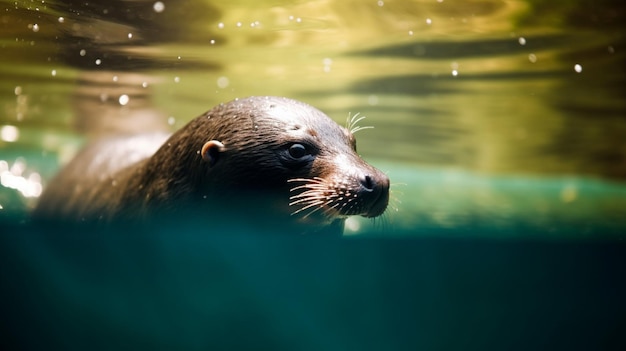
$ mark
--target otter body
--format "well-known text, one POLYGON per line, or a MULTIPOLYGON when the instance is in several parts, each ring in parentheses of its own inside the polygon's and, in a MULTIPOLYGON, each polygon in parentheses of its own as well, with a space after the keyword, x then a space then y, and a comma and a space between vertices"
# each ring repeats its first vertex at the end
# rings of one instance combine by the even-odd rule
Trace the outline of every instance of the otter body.
POLYGON ((211 230, 227 230, 237 224, 250 228, 292 233, 342 233, 344 219, 349 215, 378 216, 385 211, 389 196, 389 181, 386 175, 368 164, 357 155, 355 139, 350 131, 338 125, 319 110, 298 101, 277 97, 250 97, 221 104, 193 120, 172 135, 154 134, 112 138, 95 142, 84 149, 53 179, 43 194, 34 212, 34 219, 94 223, 177 224, 193 221, 211 230))

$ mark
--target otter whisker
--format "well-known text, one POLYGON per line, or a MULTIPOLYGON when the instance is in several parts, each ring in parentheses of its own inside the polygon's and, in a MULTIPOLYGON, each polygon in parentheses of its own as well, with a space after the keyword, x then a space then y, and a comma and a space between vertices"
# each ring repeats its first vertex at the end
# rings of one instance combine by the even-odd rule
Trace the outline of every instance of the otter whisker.
POLYGON ((308 185, 300 185, 302 186, 295 187, 291 189, 290 190, 290 191, 294 191, 304 189, 307 191, 305 192, 321 192, 327 189, 327 187, 326 186, 308 185))
POLYGON ((354 114, 351 118, 349 113, 348 118, 346 129, 347 129, 353 134, 361 130, 366 129, 371 129, 375 127, 371 126, 359 126, 357 125, 358 123, 366 118, 366 116, 359 115, 359 113, 354 114))
MULTIPOLYGON (((308 217, 314 213, 321 210, 325 209, 325 205, 329 202, 324 202, 322 201, 318 207, 312 210, 305 215, 304 214, 303 218, 307 218, 308 217)), ((322 213, 328 217, 328 215, 326 212, 326 210, 322 211, 322 213)), ((313 207, 312 206, 312 205, 307 206, 307 208, 313 207)))
POLYGON ((323 202, 325 199, 325 197, 306 197, 308 198, 304 198, 293 201, 289 203, 289 206, 292 206, 304 203, 316 202, 321 201, 323 202))
POLYGON ((326 196, 323 191, 319 191, 323 189, 310 189, 312 190, 307 190, 301 193, 290 196, 290 199, 304 198, 307 197, 317 197, 322 198, 326 197, 326 196))
POLYGON ((373 126, 358 126, 354 128, 349 131, 353 134, 354 134, 362 130, 367 129, 372 129, 375 127, 373 126))
MULTIPOLYGON (((310 203, 307 205, 291 213, 291 215, 294 215, 311 208, 312 207, 319 206, 314 211, 316 211, 323 206, 320 206, 320 205, 324 204, 324 201, 320 201, 317 201, 310 203)), ((307 215, 308 217, 308 214, 307 215)))
POLYGON ((331 218, 336 215, 341 212, 335 208, 338 205, 342 203, 337 201, 334 205, 330 206, 328 205, 332 204, 336 200, 337 196, 333 196, 336 198, 329 198, 325 203, 324 201, 323 205, 307 214, 305 218, 311 214, 317 211, 322 210, 323 215, 329 218, 331 218))
POLYGON ((287 182, 303 182, 317 184, 323 184, 327 181, 322 178, 318 177, 314 177, 312 178, 296 178, 288 179, 287 182))
POLYGON ((354 126, 355 128, 356 124, 365 118, 367 117, 363 116, 360 116, 360 113, 358 112, 351 116, 350 117, 350 113, 348 113, 348 117, 346 123, 346 129, 351 130, 354 126))

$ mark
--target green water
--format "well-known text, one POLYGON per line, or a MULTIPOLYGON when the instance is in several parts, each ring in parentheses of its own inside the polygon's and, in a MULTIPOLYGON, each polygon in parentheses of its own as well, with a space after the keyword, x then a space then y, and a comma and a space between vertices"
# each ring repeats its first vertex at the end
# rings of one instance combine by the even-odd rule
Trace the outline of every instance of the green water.
POLYGON ((92 136, 123 131, 174 130, 219 102, 250 95, 281 95, 305 101, 321 109, 341 124, 354 112, 367 116, 366 122, 376 128, 357 133, 361 155, 388 173, 392 181, 392 206, 381 221, 350 220, 347 233, 391 233, 437 235, 437 229, 458 229, 457 235, 519 236, 577 238, 603 234, 619 238, 626 224, 626 148, 626 122, 624 33, 619 24, 626 12, 621 2, 461 1, 358 1, 324 2, 190 1, 164 4, 163 10, 152 1, 124 2, 2 2, 0 49, 0 132, 0 172, 4 172, 0 189, 0 216, 10 222, 24 220, 53 174, 92 136))

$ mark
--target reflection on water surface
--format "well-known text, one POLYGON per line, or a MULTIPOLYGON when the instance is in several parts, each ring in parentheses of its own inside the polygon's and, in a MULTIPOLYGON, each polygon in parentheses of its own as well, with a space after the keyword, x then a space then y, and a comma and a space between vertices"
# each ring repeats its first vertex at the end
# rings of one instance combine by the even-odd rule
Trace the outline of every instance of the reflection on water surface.
POLYGON ((1 162, 0 213, 9 220, 23 219, 36 200, 37 184, 46 182, 86 139, 109 133, 175 129, 219 102, 250 95, 280 95, 307 101, 343 124, 349 114, 360 112, 375 129, 357 133, 360 154, 389 173, 393 183, 394 205, 382 223, 358 220, 349 223, 352 230, 432 234, 447 227, 472 236, 493 231, 495 235, 541 235, 550 231, 578 237, 604 231, 619 233, 624 226, 626 159, 626 122, 624 33, 618 24, 624 19, 624 5, 618 1, 552 3, 539 1, 351 1, 212 2, 208 1, 161 2, 147 1, 52 1, 43 3, 2 1, 0 49, 1 162))

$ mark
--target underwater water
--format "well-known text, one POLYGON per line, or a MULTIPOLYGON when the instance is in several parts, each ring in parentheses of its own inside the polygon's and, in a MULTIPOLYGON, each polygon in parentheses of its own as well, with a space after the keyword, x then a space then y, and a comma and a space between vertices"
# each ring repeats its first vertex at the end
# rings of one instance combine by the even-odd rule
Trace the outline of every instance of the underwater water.
POLYGON ((0 8, 0 214, 2 285, 9 306, 4 328, 14 337, 6 340, 37 348, 42 344, 81 349, 101 344, 103 348, 252 348, 261 344, 277 349, 547 348, 574 347, 603 348, 621 341, 618 326, 624 324, 623 248, 626 235, 626 37, 626 6, 620 1, 463 0, 235 1, 1 1, 0 8), (391 178, 391 204, 381 219, 349 218, 343 241, 205 237, 203 224, 173 233, 81 233, 72 228, 41 228, 30 223, 29 214, 52 177, 88 140, 108 133, 174 130, 219 103, 251 95, 287 96, 311 104, 341 124, 356 113, 367 117, 363 123, 375 127, 357 132, 359 154, 391 178))
POLYGON ((2 76, 0 96, 3 112, 0 116, 0 217, 9 223, 24 221, 51 177, 77 152, 86 140, 106 133, 175 130, 218 103, 251 95, 280 95, 302 100, 324 111, 341 125, 354 113, 368 117, 363 123, 375 127, 357 133, 360 155, 389 175, 392 183, 392 203, 382 221, 350 219, 346 234, 428 235, 442 228, 459 236, 525 236, 571 238, 606 236, 623 239, 626 198, 626 170, 623 30, 619 24, 624 12, 621 3, 582 1, 558 5, 535 1, 411 1, 285 2, 279 3, 189 1, 171 4, 147 1, 111 2, 52 1, 44 2, 3 2, 0 72, 2 76))

